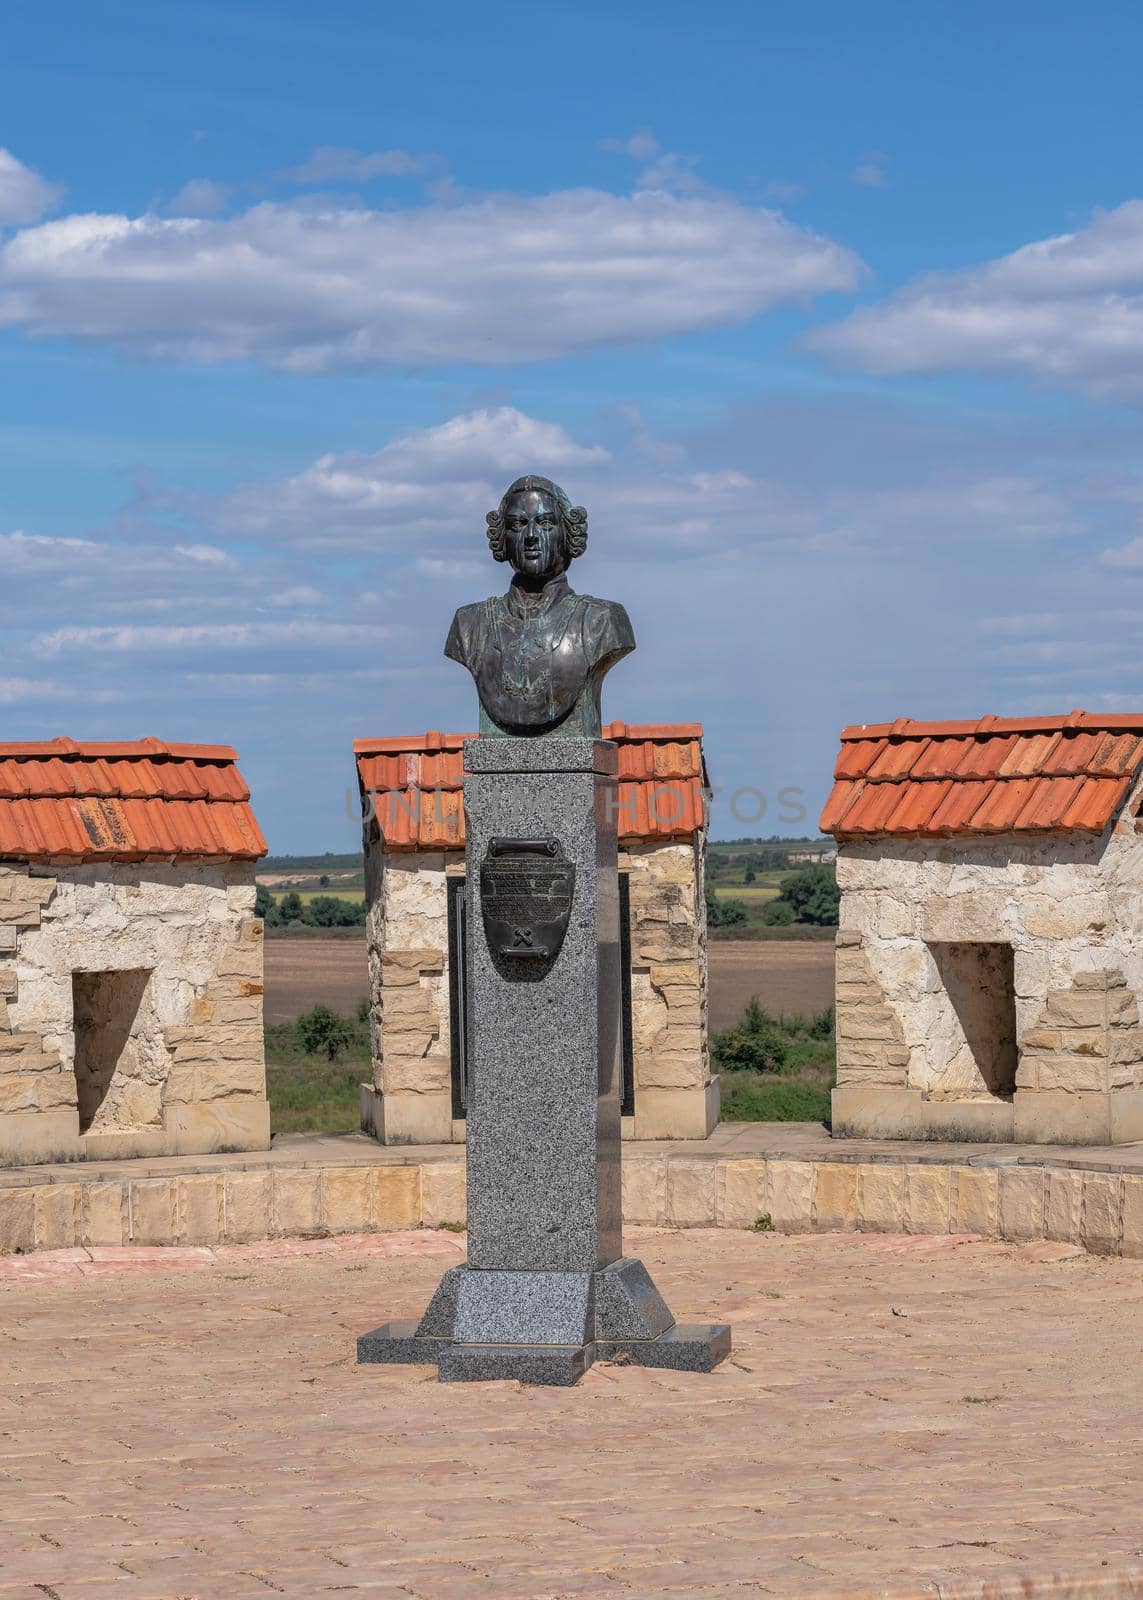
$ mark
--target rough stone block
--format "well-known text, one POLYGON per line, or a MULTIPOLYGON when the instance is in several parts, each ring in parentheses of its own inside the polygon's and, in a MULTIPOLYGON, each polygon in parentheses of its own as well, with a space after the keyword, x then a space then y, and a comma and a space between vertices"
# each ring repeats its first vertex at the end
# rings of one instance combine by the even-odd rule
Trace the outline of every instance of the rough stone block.
POLYGON ((393 1231, 417 1228, 421 1223, 420 1167, 414 1164, 406 1166, 380 1166, 372 1169, 373 1194, 372 1201, 373 1226, 380 1231, 393 1231))
POLYGON ((815 1229, 836 1230, 854 1228, 857 1220, 857 1169, 855 1165, 847 1163, 821 1162, 817 1164, 812 1204, 812 1221, 815 1229))
POLYGON ((290 1170, 280 1169, 273 1173, 272 1230, 276 1236, 295 1237, 315 1236, 322 1231, 320 1175, 317 1170, 290 1170))
POLYGON ((272 1232, 272 1175, 268 1172, 227 1173, 224 1188, 224 1238, 231 1243, 251 1242, 267 1239, 272 1232))
POLYGON ((176 1154, 201 1154, 230 1151, 250 1151, 268 1149, 270 1144, 269 1105, 263 1097, 233 1095, 225 1099, 185 1106, 178 1105, 167 1107, 164 1122, 176 1154))
POLYGON ((265 1067, 260 1055, 257 1059, 220 1061, 196 1067, 194 1071, 194 1101, 200 1103, 229 1098, 235 1095, 265 1096, 265 1067))
POLYGON ((998 1232, 998 1176, 995 1168, 959 1166, 951 1170, 950 1179, 951 1189, 952 1231, 956 1233, 973 1233, 994 1239, 998 1232))
POLYGON ((82 1197, 81 1185, 75 1184, 53 1184, 36 1185, 34 1192, 35 1249, 40 1250, 54 1250, 74 1247, 79 1241, 80 1202, 82 1197))
POLYGON ((421 1171, 421 1202, 422 1222, 425 1227, 435 1227, 443 1223, 463 1222, 466 1217, 466 1175, 464 1162, 449 1160, 426 1162, 421 1171))
POLYGON ((666 1158, 639 1158, 625 1160, 622 1167, 622 1215, 625 1222, 655 1226, 663 1226, 667 1218, 666 1185, 666 1158))
MULTIPOLYGON (((718 1162, 716 1177, 716 1214, 718 1227, 747 1228, 765 1211, 766 1161, 758 1159, 739 1159, 729 1158, 718 1162)), ((624 1197, 624 1220, 630 1220, 626 1189, 625 1184, 624 1197)))
MULTIPOLYGON (((1143 1258, 1143 1176, 1124 1175, 1122 1182, 1122 1233, 1121 1254, 1132 1259, 1143 1258)), ((3 1196, 0 1190, 0 1216, 2 1216, 3 1196)))
POLYGON ((1102 1028, 1105 1022, 1106 1003, 1103 991, 1074 991, 1053 991, 1048 994, 1045 1010, 1046 1019, 1059 1026, 1102 1028))
POLYGON ((896 1163, 863 1163, 857 1166, 857 1225, 862 1231, 900 1233, 905 1231, 905 1171, 903 1165, 896 1163))
POLYGON ((1038 1087, 1040 1091, 1060 1090, 1073 1093, 1100 1093, 1106 1091, 1108 1084, 1107 1063, 1102 1057, 1061 1053, 1043 1057, 1039 1062, 1038 1087))
POLYGON ((321 1172, 321 1214, 324 1231, 331 1233, 354 1233, 368 1231, 371 1221, 372 1182, 369 1168, 363 1167, 324 1168, 321 1172))
POLYGON ((814 1183, 816 1169, 814 1163, 776 1159, 767 1162, 767 1192, 765 1210, 771 1217, 775 1229, 786 1232, 808 1231, 812 1228, 814 1183))
POLYGON ((942 1234, 949 1232, 951 1179, 950 1168, 944 1165, 910 1164, 906 1168, 906 1214, 907 1232, 914 1234, 942 1234))
POLYGON ((1003 1239, 1017 1242, 1043 1238, 1045 1230, 1045 1174, 1042 1168, 1003 1167, 999 1171, 999 1232, 1003 1239))
POLYGON ((1055 1168, 1047 1169, 1047 1194, 1045 1228, 1045 1236, 1052 1240, 1079 1244, 1082 1237, 1082 1200, 1083 1176, 1081 1172, 1055 1168))
POLYGON ((0 1187, 0 1256, 32 1251, 35 1247, 35 1222, 34 1189, 30 1187, 6 1187, 0 1187))
POLYGON ((128 1214, 127 1197, 128 1185, 122 1182, 109 1182, 84 1185, 84 1214, 82 1224, 82 1243, 94 1247, 119 1247, 128 1242, 128 1214))
POLYGON ((716 1225, 716 1162, 712 1160, 683 1161, 675 1159, 666 1163, 667 1221, 671 1226, 692 1227, 712 1227, 716 1225))
POLYGON ((215 1245, 223 1238, 224 1179, 222 1174, 211 1173, 180 1178, 175 1182, 176 1236, 181 1245, 215 1245))
POLYGON ((449 1056, 430 1051, 438 1036, 432 1033, 416 1034, 386 1035, 382 1069, 383 1088, 386 1095, 430 1095, 451 1089, 451 1062, 449 1056))
POLYGON ((129 1197, 129 1241, 136 1245, 172 1245, 176 1238, 175 1189, 174 1181, 166 1178, 131 1182, 129 1197))
POLYGON ((860 1004, 842 1006, 838 1011, 837 1030, 839 1039, 854 1040, 880 1040, 888 1042, 899 1042, 901 1037, 900 1024, 886 1005, 860 1004))
POLYGON ((1083 1174, 1082 1210, 1082 1241, 1087 1250, 1095 1254, 1115 1255, 1119 1253, 1122 1234, 1122 1181, 1119 1174, 1087 1173, 1083 1174))

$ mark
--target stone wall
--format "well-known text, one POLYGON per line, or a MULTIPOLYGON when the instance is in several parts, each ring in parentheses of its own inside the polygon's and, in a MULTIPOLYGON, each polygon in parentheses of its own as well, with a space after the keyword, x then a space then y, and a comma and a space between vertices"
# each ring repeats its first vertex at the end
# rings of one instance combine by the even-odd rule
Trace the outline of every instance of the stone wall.
MULTIPOLYGON (((418 1144, 464 1142, 464 1122, 452 1119, 451 1034, 448 964, 448 877, 464 874, 464 852, 385 853, 376 840, 366 850, 367 935, 372 1015, 373 1082, 362 1086, 362 1127, 385 1143, 418 1144)), ((701 875, 701 851, 686 842, 621 847, 619 869, 629 874, 632 965, 632 1025, 636 1116, 624 1120, 626 1138, 702 1138, 719 1122, 718 1079, 711 1077, 707 1047, 706 927, 701 875)))
POLYGON ((40 868, 13 864, 0 866, 0 1166, 34 1161, 264 1149, 270 1141, 263 1048, 261 922, 253 917, 254 875, 251 863, 155 865, 111 863, 40 868))
POLYGON ((1143 1037, 1135 998, 1143 988, 1143 842, 1135 833, 1136 796, 1114 828, 1100 840, 1074 835, 842 843, 837 868, 842 892, 837 956, 838 1080, 834 1108, 834 1132, 875 1136, 1017 1140, 1021 1142, 1118 1143, 1143 1138, 1143 1037))

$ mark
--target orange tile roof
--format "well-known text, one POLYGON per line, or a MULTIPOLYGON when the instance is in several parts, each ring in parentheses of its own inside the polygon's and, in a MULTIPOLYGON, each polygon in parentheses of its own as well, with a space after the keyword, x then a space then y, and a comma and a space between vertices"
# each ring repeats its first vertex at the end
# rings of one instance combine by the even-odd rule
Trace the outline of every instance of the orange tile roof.
POLYGON ((250 793, 238 769, 236 752, 230 747, 165 743, 153 738, 131 743, 80 743, 60 738, 40 743, 0 743, 0 859, 31 861, 133 861, 181 858, 258 859, 267 848, 249 803, 250 793))
POLYGON ((978 836, 1008 832, 1103 832, 1119 811, 1143 769, 1143 717, 1074 711, 1069 716, 924 723, 903 719, 893 723, 848 727, 842 733, 834 787, 820 818, 820 829, 843 839, 883 835, 925 837, 978 836))
MULTIPOLYGON (((472 734, 444 734, 434 731, 419 735, 354 741, 361 797, 372 797, 378 824, 388 850, 462 849, 464 845, 462 745, 472 734)), ((650 842, 689 839, 705 826, 706 773, 702 749, 702 729, 700 724, 630 725, 614 722, 603 728, 603 737, 618 744, 618 831, 623 842, 650 842)))

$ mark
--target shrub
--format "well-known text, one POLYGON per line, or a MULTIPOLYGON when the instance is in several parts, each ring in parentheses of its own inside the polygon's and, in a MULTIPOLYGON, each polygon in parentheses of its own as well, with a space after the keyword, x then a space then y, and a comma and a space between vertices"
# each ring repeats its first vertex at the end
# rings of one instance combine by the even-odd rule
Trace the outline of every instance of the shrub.
POLYGON ((349 1020, 334 1013, 327 1006, 320 1004, 297 1019, 296 1026, 298 1038, 306 1055, 324 1055, 331 1064, 342 1051, 354 1044, 355 1030, 349 1020))
POLYGON ((722 1071, 776 1072, 786 1063, 788 1045, 781 1022, 770 1015, 755 998, 747 1005, 741 1023, 715 1034, 711 1044, 712 1054, 722 1071))
POLYGON ((778 901, 771 904, 788 904, 794 914, 791 920, 821 926, 835 926, 838 921, 839 895, 835 866, 830 865, 812 865, 792 874, 781 881, 778 901))
POLYGON ((763 922, 771 926, 785 926, 794 924, 797 919, 793 906, 779 898, 771 901, 765 907, 763 913, 763 922))

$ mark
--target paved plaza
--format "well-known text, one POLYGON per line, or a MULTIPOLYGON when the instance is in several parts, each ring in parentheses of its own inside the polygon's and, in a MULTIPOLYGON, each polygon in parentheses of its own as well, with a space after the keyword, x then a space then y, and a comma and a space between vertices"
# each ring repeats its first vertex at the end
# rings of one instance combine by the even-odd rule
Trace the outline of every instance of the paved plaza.
POLYGON ((415 1600, 776 1595, 1110 1596, 1143 1593, 1139 1442, 1143 1434, 1143 1391, 1138 1381, 1143 1263, 1090 1256, 1068 1245, 849 1234, 808 1236, 631 1228, 627 1234, 680 1318, 709 1314, 734 1324, 735 1355, 710 1377, 603 1365, 571 1391, 502 1384, 440 1386, 430 1368, 356 1368, 353 1339, 385 1316, 414 1317, 464 1241, 433 1232, 193 1251, 73 1251, 10 1260, 0 1276, 0 1600, 245 1600, 361 1593, 375 1600, 415 1600), (1095 1578, 1083 1588, 1046 1581, 1053 1572, 1095 1578))

